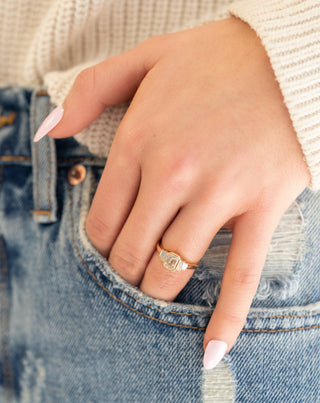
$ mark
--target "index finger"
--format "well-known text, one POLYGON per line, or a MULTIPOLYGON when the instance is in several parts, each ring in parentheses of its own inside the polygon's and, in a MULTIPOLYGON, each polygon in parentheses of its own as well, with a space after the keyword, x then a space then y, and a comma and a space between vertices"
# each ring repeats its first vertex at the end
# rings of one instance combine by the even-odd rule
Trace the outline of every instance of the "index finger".
MULTIPOLYGON (((106 107, 128 100, 133 96, 147 72, 152 67, 153 59, 150 55, 154 50, 154 46, 150 46, 147 40, 134 48, 82 70, 77 76, 70 90, 63 103, 52 111, 47 117, 39 128, 33 140, 38 141, 47 134, 51 137, 58 138, 63 138, 72 136, 77 134, 102 114, 106 107)), ((153 45, 158 42, 152 41, 153 45)))
POLYGON ((244 213, 244 214, 236 219, 233 229, 232 241, 230 247, 217 304, 208 325, 204 339, 204 344, 205 352, 203 364, 206 369, 210 369, 216 366, 226 352, 230 350, 242 329, 245 322, 254 296, 258 286, 271 239, 280 217, 275 211, 251 212, 244 213))

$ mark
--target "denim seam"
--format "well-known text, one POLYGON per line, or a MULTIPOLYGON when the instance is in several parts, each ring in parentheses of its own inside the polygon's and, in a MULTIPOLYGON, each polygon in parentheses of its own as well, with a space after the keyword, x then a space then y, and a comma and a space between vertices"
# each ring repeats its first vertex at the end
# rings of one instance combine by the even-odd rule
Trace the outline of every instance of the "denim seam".
POLYGON ((296 331, 312 329, 320 329, 320 325, 311 325, 309 326, 293 328, 274 329, 242 329, 241 333, 242 332, 253 333, 251 332, 258 333, 272 333, 281 332, 296 331))
MULTIPOLYGON (((88 273, 102 289, 108 293, 108 295, 126 307, 135 312, 147 318, 172 326, 195 329, 198 330, 205 330, 206 328, 202 327, 185 325, 172 323, 164 321, 141 312, 122 301, 114 295, 100 283, 98 279, 90 271, 87 264, 81 255, 75 239, 75 228, 73 214, 73 206, 72 187, 69 183, 70 218, 71 218, 72 237, 73 245, 82 263, 86 269, 88 273)), ((320 325, 314 325, 310 326, 294 328, 274 329, 242 329, 241 332, 250 333, 272 333, 279 332, 304 330, 320 328, 320 325)), ((308 315, 279 315, 275 316, 276 318, 295 317, 307 317, 319 315, 320 314, 314 314, 308 315)), ((193 314, 181 313, 170 311, 169 314, 184 315, 186 316, 191 315, 195 316, 198 314, 193 314)), ((138 302, 139 300, 126 291, 122 290, 123 294, 124 293, 138 302)), ((262 317, 256 316, 255 319, 265 319, 269 317, 262 317)), ((146 306, 152 309, 161 310, 154 307, 147 305, 146 306)), ((110 279, 107 279, 112 283, 114 282, 110 279)), ((80 210, 82 207, 80 204, 80 210)), ((268 318, 273 318, 271 316, 268 318)), ((82 198, 81 201, 82 204, 82 198)))
MULTIPOLYGON (((47 183, 47 198, 49 209, 50 215, 52 210, 51 201, 51 196, 50 198, 51 192, 50 193, 51 185, 51 176, 49 173, 49 177, 47 183)), ((50 168, 50 170, 52 170, 52 158, 49 146, 49 142, 47 140, 46 142, 47 153, 49 160, 48 164, 50 168)), ((47 106, 46 113, 46 117, 48 116, 49 112, 50 103, 48 101, 47 106)), ((37 97, 39 93, 39 91, 38 90, 37 97)))
MULTIPOLYGON (((35 187, 36 192, 36 196, 34 202, 35 203, 34 210, 37 211, 39 210, 39 185, 39 161, 38 148, 36 145, 34 148, 34 157, 36 164, 36 174, 35 172, 36 180, 35 187)), ((35 106, 34 105, 33 122, 33 128, 36 128, 36 114, 37 114, 35 106)))
MULTIPOLYGON (((142 312, 141 312, 122 301, 114 295, 102 285, 94 275, 87 269, 88 273, 92 276, 98 285, 105 291, 114 299, 119 302, 126 307, 135 312, 147 318, 157 321, 161 323, 166 324, 171 326, 180 327, 191 329, 202 330, 204 331, 206 329, 205 327, 191 326, 186 325, 167 322, 157 318, 155 318, 142 312)), ((128 295, 132 297, 128 292, 127 295, 128 295)), ((175 315, 175 312, 168 312, 170 313, 174 313, 175 315)), ((83 263, 86 265, 84 261, 83 263)))
POLYGON ((3 172, 4 166, 2 165, 0 165, 0 190, 1 190, 3 178, 3 172))
POLYGON ((319 316, 320 314, 320 313, 312 313, 314 314, 302 315, 294 315, 290 314, 286 315, 282 315, 266 316, 262 317, 256 316, 251 317, 251 319, 268 319, 279 318, 294 317, 299 318, 308 317, 319 316))
POLYGON ((3 385, 4 401, 11 401, 13 389, 13 374, 10 356, 10 343, 9 324, 10 318, 9 313, 10 305, 9 301, 8 280, 8 270, 4 241, 1 236, 0 241, 0 253, 1 283, 5 281, 5 284, 2 284, 0 301, 5 304, 4 308, 0 303, 1 311, 1 316, 0 320, 2 333, 1 336, 1 355, 3 375, 3 385))
MULTIPOLYGON (((40 198, 39 185, 40 187, 40 177, 42 173, 39 168, 39 149, 37 144, 33 149, 34 151, 34 156, 36 164, 35 181, 35 185, 34 183, 36 193, 34 203, 35 204, 34 209, 34 215, 37 211, 36 217, 41 216, 40 209, 40 205, 44 202, 39 202, 40 198)), ((52 207, 50 198, 51 180, 51 175, 48 175, 47 186, 47 204, 49 208, 45 210, 45 214, 50 218, 52 211, 52 207)), ((51 168, 51 153, 49 147, 48 141, 46 139, 46 144, 48 160, 49 167, 51 168)), ((34 106, 33 120, 33 128, 37 128, 37 110, 34 106)), ((49 112, 50 105, 48 101, 46 108, 45 116, 47 116, 49 112)), ((38 104, 36 103, 39 96, 39 91, 35 95, 34 105, 38 104)))

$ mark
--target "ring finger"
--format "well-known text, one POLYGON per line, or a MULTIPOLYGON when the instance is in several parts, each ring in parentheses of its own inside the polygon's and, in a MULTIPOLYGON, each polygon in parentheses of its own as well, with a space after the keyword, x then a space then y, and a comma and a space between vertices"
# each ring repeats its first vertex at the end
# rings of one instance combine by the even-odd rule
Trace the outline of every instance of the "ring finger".
MULTIPOLYGON (((190 263, 196 263, 203 257, 213 238, 218 231, 230 218, 234 212, 229 201, 221 198, 213 205, 212 203, 206 204, 199 197, 196 201, 190 202, 182 208, 174 220, 163 235, 162 240, 162 247, 166 250, 172 251, 180 256, 183 261, 190 263)), ((157 250, 155 250, 146 270, 139 287, 143 292, 155 298, 163 299, 169 301, 174 299, 183 288, 192 276, 194 269, 182 271, 170 271, 164 267, 157 250)))

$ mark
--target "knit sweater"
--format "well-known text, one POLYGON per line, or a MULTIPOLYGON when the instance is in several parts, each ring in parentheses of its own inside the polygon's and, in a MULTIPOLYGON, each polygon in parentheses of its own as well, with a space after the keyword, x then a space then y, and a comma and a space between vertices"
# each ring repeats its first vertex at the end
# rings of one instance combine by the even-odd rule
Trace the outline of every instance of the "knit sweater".
MULTIPOLYGON (((248 23, 260 38, 269 58, 311 174, 312 181, 309 188, 320 191, 320 0, 67 0, 0 0, 1 11, 0 16, 0 85, 46 86, 53 103, 61 104, 68 93, 78 73, 85 68, 131 48, 149 37, 159 34, 177 31, 235 15, 248 23)), ((115 132, 129 104, 126 103, 106 108, 102 115, 74 137, 87 147, 93 154, 107 157, 115 132)))

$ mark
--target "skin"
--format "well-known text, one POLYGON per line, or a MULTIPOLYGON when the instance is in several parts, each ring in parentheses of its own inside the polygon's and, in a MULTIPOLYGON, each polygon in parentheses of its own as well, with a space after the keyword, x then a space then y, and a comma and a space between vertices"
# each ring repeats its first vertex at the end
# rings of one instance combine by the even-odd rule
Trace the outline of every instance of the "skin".
POLYGON ((106 107, 133 98, 116 134, 86 222, 86 231, 93 244, 123 278, 150 296, 169 301, 173 300, 190 279, 194 271, 172 272, 164 269, 155 248, 161 238, 163 248, 174 251, 190 262, 197 262, 202 258, 215 234, 223 227, 231 229, 233 236, 224 272, 220 295, 204 336, 204 349, 210 340, 221 340, 227 343, 227 352, 233 346, 244 324, 258 284, 273 233, 285 211, 310 182, 310 174, 267 54, 257 34, 245 23, 234 16, 223 20, 180 32, 153 37, 130 50, 82 71, 78 76, 63 104, 65 112, 61 121, 48 135, 57 138, 67 137, 77 133, 99 116, 106 107))

